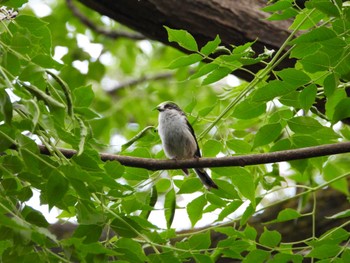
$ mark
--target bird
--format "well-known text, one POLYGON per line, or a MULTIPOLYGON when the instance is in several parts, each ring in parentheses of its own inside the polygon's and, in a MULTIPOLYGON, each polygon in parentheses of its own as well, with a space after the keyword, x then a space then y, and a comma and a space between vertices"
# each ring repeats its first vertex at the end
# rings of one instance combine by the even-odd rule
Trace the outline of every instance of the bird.
MULTIPOLYGON (((193 127, 190 124, 185 113, 181 110, 179 106, 173 102, 167 101, 160 104, 155 108, 159 111, 158 122, 158 132, 162 142, 162 146, 166 156, 170 159, 177 160, 195 158, 200 158, 201 156, 200 150, 198 144, 193 127)), ((210 190, 212 188, 218 189, 218 187, 203 168, 194 168, 194 170, 206 188, 210 190)), ((188 169, 182 169, 187 176, 188 174, 188 169)))

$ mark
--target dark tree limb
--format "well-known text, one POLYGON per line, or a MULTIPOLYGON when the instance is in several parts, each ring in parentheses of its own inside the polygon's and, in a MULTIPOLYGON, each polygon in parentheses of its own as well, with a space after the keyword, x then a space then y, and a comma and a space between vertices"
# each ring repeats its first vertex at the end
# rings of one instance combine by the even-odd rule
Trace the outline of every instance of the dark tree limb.
POLYGON ((92 21, 88 18, 82 13, 80 11, 73 3, 72 0, 66 0, 66 3, 69 9, 71 10, 75 17, 77 17, 81 22, 82 23, 92 30, 99 34, 101 34, 109 38, 115 39, 120 38, 127 38, 135 40, 141 40, 146 39, 146 37, 139 33, 126 32, 118 31, 112 31, 98 26, 92 21))
MULTIPOLYGON (((241 45, 252 41, 256 41, 253 47, 256 52, 262 53, 265 48, 277 50, 289 35, 289 21, 274 21, 273 23, 264 19, 269 15, 260 10, 266 5, 266 1, 260 0, 214 0, 210 1, 206 0, 170 0, 166 1, 162 0, 120 0, 116 1, 112 0, 78 0, 83 4, 129 27, 151 39, 156 40, 175 47, 181 49, 177 44, 168 42, 167 33, 163 26, 165 25, 171 28, 180 29, 185 29, 195 37, 200 47, 220 34, 223 45, 231 49, 231 45, 241 45)), ((289 59, 285 59, 278 65, 276 69, 286 68, 294 65, 294 61, 289 59)), ((252 75, 244 71, 235 71, 235 75, 243 79, 248 80, 252 80, 252 75)), ((255 73, 265 66, 261 64, 254 64, 247 69, 255 73)))
MULTIPOLYGON (((100 153, 101 161, 117 161, 126 166, 142 168, 150 170, 168 170, 172 169, 195 168, 225 167, 230 166, 242 166, 263 164, 302 159, 345 153, 350 152, 350 142, 343 142, 339 143, 309 147, 275 152, 237 156, 233 156, 213 158, 204 158, 180 160, 162 160, 147 158, 134 157, 104 153, 100 153)), ((73 157, 77 152, 75 150, 63 149, 59 149, 63 155, 69 158, 73 157)), ((45 146, 39 145, 40 152, 47 155, 51 154, 45 146)))

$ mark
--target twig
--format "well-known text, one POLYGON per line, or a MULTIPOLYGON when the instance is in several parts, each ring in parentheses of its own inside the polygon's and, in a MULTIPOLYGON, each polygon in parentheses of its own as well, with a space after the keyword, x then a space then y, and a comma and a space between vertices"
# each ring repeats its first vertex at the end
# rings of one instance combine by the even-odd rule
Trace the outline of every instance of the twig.
MULTIPOLYGON (((317 157, 332 155, 350 152, 350 142, 342 142, 340 143, 323 145, 275 152, 258 154, 212 158, 201 158, 181 160, 164 160, 134 157, 101 153, 100 157, 102 161, 117 161, 126 166, 142 168, 150 170, 165 170, 189 168, 202 168, 217 167, 240 166, 254 165, 272 163, 317 157)), ((61 149, 60 150, 65 157, 70 158, 77 154, 77 151, 69 149, 61 149)), ((40 152, 47 155, 51 154, 45 146, 39 145, 40 152)))
POLYGON ((117 85, 108 91, 109 94, 112 94, 121 89, 133 86, 146 82, 158 80, 167 79, 174 77, 174 72, 163 72, 153 75, 148 75, 142 76, 138 78, 132 79, 121 83, 117 85))
POLYGON ((80 11, 73 3, 72 0, 66 0, 67 5, 71 10, 76 17, 85 25, 89 28, 96 32, 96 33, 104 35, 107 37, 114 39, 121 38, 127 38, 135 40, 143 40, 147 38, 144 35, 137 33, 126 32, 116 31, 107 30, 107 29, 97 26, 94 22, 89 19, 83 14, 80 11))

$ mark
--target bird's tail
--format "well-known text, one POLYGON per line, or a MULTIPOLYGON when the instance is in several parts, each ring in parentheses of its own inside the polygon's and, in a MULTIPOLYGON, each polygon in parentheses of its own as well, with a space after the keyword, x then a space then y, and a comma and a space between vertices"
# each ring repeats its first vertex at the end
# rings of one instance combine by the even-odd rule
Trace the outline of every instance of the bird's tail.
POLYGON ((209 189, 213 188, 218 189, 218 187, 215 183, 209 176, 204 169, 196 168, 194 170, 199 177, 203 184, 209 189))

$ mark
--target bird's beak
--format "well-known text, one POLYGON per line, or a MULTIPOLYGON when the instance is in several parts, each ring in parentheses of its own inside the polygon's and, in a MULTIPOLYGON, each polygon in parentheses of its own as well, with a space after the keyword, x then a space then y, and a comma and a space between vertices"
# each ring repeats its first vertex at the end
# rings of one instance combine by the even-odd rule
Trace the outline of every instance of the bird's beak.
POLYGON ((154 109, 153 107, 153 111, 156 110, 161 111, 161 104, 157 105, 154 109))

